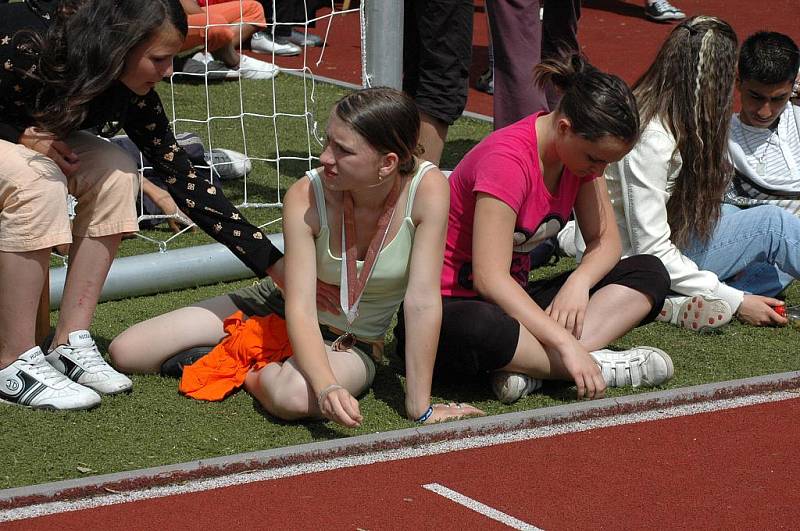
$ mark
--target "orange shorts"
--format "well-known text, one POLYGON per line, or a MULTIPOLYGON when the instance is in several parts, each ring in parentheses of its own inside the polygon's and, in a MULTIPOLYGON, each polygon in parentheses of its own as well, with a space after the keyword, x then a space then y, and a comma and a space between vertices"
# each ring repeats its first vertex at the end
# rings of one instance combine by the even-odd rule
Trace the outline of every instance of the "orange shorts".
POLYGON ((68 179, 50 158, 21 145, 0 140, 0 252, 27 252, 72 242, 72 236, 97 237, 138 231, 135 201, 138 180, 136 163, 128 154, 114 144, 85 132, 75 132, 65 140, 79 158, 79 168, 68 179), (68 214, 67 193, 77 198, 76 215, 71 224, 68 214))
POLYGON ((188 15, 189 30, 181 51, 188 50, 205 44, 208 51, 216 50, 230 43, 237 47, 239 46, 239 26, 241 22, 263 28, 267 26, 263 8, 259 2, 251 0, 229 1, 203 7, 205 13, 188 15))

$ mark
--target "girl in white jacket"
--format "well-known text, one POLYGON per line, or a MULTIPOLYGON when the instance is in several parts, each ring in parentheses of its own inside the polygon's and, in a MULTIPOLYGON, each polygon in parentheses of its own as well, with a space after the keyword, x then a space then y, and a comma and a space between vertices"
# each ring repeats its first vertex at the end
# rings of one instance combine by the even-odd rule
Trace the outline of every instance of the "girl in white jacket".
MULTIPOLYGON (((737 54, 737 40, 731 26, 715 17, 698 16, 681 23, 671 32, 650 68, 633 86, 643 128, 639 142, 629 154, 607 168, 605 175, 623 245, 623 256, 652 253, 663 261, 670 275, 672 296, 667 298, 659 319, 696 331, 725 325, 735 313, 742 321, 755 325, 783 325, 788 321, 773 310, 784 302, 773 298, 782 287, 766 277, 776 275, 776 266, 793 278, 800 278, 800 220, 774 206, 761 206, 744 210, 720 203, 733 171, 726 152, 737 54)), ((578 251, 581 247, 579 233, 576 239, 578 251)))

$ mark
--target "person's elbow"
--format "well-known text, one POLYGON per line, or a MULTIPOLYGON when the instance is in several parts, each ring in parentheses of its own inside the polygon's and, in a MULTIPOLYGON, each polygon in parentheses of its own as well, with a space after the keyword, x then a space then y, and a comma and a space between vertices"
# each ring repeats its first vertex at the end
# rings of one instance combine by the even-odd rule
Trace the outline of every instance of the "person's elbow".
POLYGON ((492 295, 494 289, 496 289, 500 283, 500 279, 496 273, 490 269, 487 270, 479 266, 474 268, 473 273, 473 289, 482 297, 491 300, 495 299, 492 295))
POLYGON ((403 302, 404 311, 407 316, 431 314, 429 312, 441 312, 442 301, 440 292, 438 288, 433 287, 427 289, 425 288, 412 290, 408 290, 405 295, 403 302))

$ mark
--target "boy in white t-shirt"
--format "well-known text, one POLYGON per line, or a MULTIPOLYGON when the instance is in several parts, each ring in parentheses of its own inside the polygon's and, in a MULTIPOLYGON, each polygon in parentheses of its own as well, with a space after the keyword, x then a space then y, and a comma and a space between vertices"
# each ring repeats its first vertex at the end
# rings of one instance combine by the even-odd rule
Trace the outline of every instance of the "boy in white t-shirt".
POLYGON ((756 32, 742 43, 739 57, 737 86, 740 96, 741 112, 732 118, 730 127, 729 150, 736 171, 725 197, 725 202, 741 207, 770 204, 784 208, 800 217, 800 108, 790 100, 797 97, 798 71, 800 67, 800 50, 789 36, 774 32, 756 32))

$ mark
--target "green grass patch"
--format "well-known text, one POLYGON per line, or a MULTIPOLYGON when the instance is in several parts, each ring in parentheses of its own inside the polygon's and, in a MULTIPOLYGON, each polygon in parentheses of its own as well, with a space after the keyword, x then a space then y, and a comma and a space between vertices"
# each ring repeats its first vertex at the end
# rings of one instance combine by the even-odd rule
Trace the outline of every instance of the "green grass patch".
MULTIPOLYGON (((353 431, 325 421, 286 423, 270 417, 243 391, 219 403, 201 403, 178 395, 176 380, 154 376, 133 376, 134 390, 130 395, 103 398, 103 405, 93 411, 73 413, 35 411, 3 405, 0 444, 7 462, 0 473, 0 488, 5 488, 167 464, 410 427, 403 414, 404 384, 399 360, 391 353, 386 364, 379 366, 373 387, 360 401, 365 423, 353 431)), ((702 335, 657 323, 633 331, 617 342, 619 348, 645 343, 666 350, 675 362, 675 378, 662 388, 678 388, 698 384, 800 369, 797 329, 754 328, 735 323, 715 333, 702 335)), ((244 281, 99 304, 92 332, 103 350, 112 338, 134 323, 196 301, 232 291, 253 281, 244 281)), ((507 407, 493 398, 486 380, 433 387, 435 401, 469 401, 491 415, 574 402, 575 387, 548 382, 542 391, 507 407)), ((248 186, 257 200, 267 201, 278 188, 284 189, 307 168, 307 164, 289 161, 280 165, 259 162, 248 186)), ((212 123, 213 144, 240 150, 245 140, 251 150, 264 149, 265 158, 276 158, 267 141, 274 132, 268 125, 261 131, 258 121, 248 125, 246 141, 239 130, 223 119, 212 123)), ((451 129, 441 166, 451 167, 491 130, 487 123, 462 118, 451 129)), ((176 107, 181 117, 194 113, 203 117, 204 87, 179 85, 176 89, 176 107)), ((296 112, 302 108, 303 80, 279 75, 282 112, 296 112)), ((237 83, 212 86, 215 113, 238 112, 240 97, 237 83)), ((304 126, 281 128, 281 154, 308 154, 309 147, 304 126)), ((322 131, 331 104, 345 92, 341 89, 317 84, 315 110, 322 131)), ((251 82, 243 103, 247 112, 269 112, 272 104, 267 91, 259 92, 257 82, 251 82)), ((155 251, 153 243, 126 239, 119 254, 123 256, 155 251)), ((278 218, 277 209, 246 209, 246 217, 259 224, 278 218)), ((212 241, 205 234, 186 234, 169 243, 170 249, 212 241)), ((562 260, 555 266, 537 270, 537 277, 550 276, 575 265, 571 260, 562 260)), ((240 183, 226 184, 226 193, 236 202, 243 201, 244 189, 240 183)), ((796 282, 788 293, 788 302, 800 305, 800 290, 796 282)), ((170 233, 157 229, 146 233, 156 239, 166 239, 170 233)), ((643 391, 611 389, 608 396, 619 396, 643 391)), ((161 89, 169 111, 169 88, 161 89)), ((275 223, 266 230, 277 231, 281 226, 275 223)), ((57 311, 50 316, 55 324, 57 311)))

